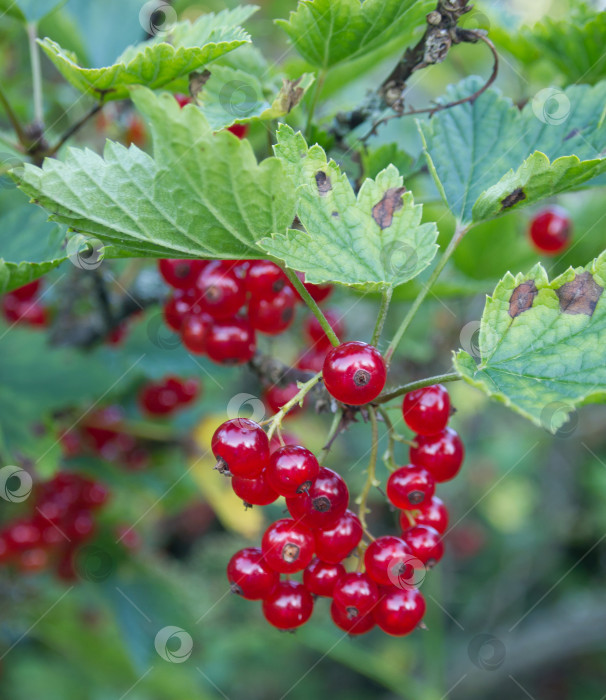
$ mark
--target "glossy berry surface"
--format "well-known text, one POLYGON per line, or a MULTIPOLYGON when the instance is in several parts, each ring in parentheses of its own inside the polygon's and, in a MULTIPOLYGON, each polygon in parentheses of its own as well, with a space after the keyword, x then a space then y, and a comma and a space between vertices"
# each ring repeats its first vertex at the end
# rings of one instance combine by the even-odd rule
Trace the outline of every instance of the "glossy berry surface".
POLYGON ((267 476, 269 483, 276 492, 283 496, 294 497, 311 488, 313 480, 318 476, 320 469, 318 462, 313 453, 299 445, 294 446, 283 446, 271 454, 267 468, 267 476))
MULTIPOLYGON (((299 390, 296 382, 285 386, 271 385, 264 393, 264 398, 272 413, 276 413, 298 393, 299 390)), ((296 405, 286 414, 285 418, 291 417, 301 411, 301 406, 296 405)))
POLYGON ((323 376, 325 385, 329 393, 340 402, 351 405, 363 405, 370 402, 378 396, 384 388, 386 380, 386 368, 384 360, 378 350, 372 346, 362 342, 352 341, 344 343, 330 351, 326 357, 323 367, 323 376))
POLYGON ((316 555, 322 560, 329 563, 337 563, 349 556, 361 541, 363 533, 362 526, 357 516, 351 510, 346 510, 344 514, 339 517, 330 527, 314 530, 316 555))
POLYGON ((530 226, 530 237, 533 244, 538 251, 547 255, 555 255, 561 252, 569 245, 572 234, 572 222, 566 210, 557 206, 553 206, 540 211, 533 219, 530 226))
POLYGON ((376 584, 366 573, 355 572, 347 574, 336 583, 333 593, 333 599, 336 606, 346 613, 350 619, 359 617, 372 610, 379 599, 379 590, 376 584))
POLYGON ((456 476, 460 470, 464 459, 464 446, 458 434, 454 429, 447 427, 444 431, 432 436, 416 436, 414 440, 417 446, 410 448, 409 456, 412 463, 423 467, 429 471, 437 483, 447 481, 456 476))
POLYGON ((276 335, 282 333, 293 323, 295 316, 296 297, 291 288, 287 286, 270 298, 258 297, 251 297, 248 308, 248 317, 251 324, 258 331, 268 335, 276 335))
POLYGON ((346 573, 345 569, 340 563, 334 564, 326 563, 315 557, 303 572, 303 582, 306 588, 314 595, 328 597, 332 597, 335 585, 346 573))
POLYGON ((449 517, 447 508, 440 498, 434 495, 429 504, 424 504, 421 510, 417 511, 413 514, 409 511, 402 512, 400 518, 400 525, 402 530, 408 530, 412 525, 409 519, 409 515, 414 515, 413 519, 415 524, 420 525, 427 525, 434 528, 442 535, 448 528, 449 517))
POLYGON ((269 526, 262 537, 262 550, 268 566, 279 573, 288 574, 303 570, 311 561, 313 556, 314 540, 311 530, 302 523, 298 523, 291 519, 281 519, 269 526))
POLYGON ((264 469, 254 480, 236 476, 232 476, 232 488, 235 494, 244 501, 246 505, 255 506, 264 506, 274 502, 280 496, 270 485, 267 480, 266 469, 264 469))
POLYGON ((317 304, 319 304, 327 299, 332 292, 333 286, 328 284, 324 285, 318 285, 311 283, 305 282, 305 277, 303 273, 297 272, 297 276, 304 286, 307 291, 317 304))
POLYGON ((414 465, 408 465, 399 468, 391 474, 387 482, 386 490, 389 501, 397 508, 407 510, 418 508, 425 502, 429 503, 435 491, 435 480, 426 468, 414 465))
POLYGON ((309 371, 316 373, 322 370, 328 350, 327 349, 321 350, 312 347, 301 353, 296 363, 296 367, 299 369, 309 371))
POLYGON ((274 295, 280 292, 289 285, 288 279, 284 273, 277 265, 270 261, 266 260, 252 261, 246 273, 245 283, 247 292, 253 297, 266 298, 270 298, 274 295))
POLYGON ((248 124, 234 124, 226 129, 226 130, 235 135, 238 139, 242 140, 247 136, 249 127, 248 128, 248 124))
POLYGON ((383 593, 373 612, 374 618, 379 627, 388 634, 396 636, 402 636, 408 634, 414 630, 422 620, 426 607, 424 598, 418 590, 413 588, 399 588, 395 587, 383 593))
POLYGON ((427 566, 431 567, 441 560, 444 552, 444 547, 441 538, 440 533, 432 527, 425 525, 417 525, 404 531, 401 538, 407 543, 414 556, 427 566))
POLYGON ((219 471, 229 471, 232 475, 253 478, 259 475, 265 466, 269 456, 269 442, 266 434, 258 424, 246 418, 236 418, 223 423, 214 433, 211 443, 213 453, 219 464, 219 471))
MULTIPOLYGON (((306 336, 311 345, 317 350, 327 350, 332 347, 331 342, 316 317, 312 315, 306 319, 303 329, 306 336)), ((328 309, 324 311, 325 317, 332 329, 338 337, 344 336, 345 328, 340 314, 334 311, 328 309)))
POLYGON ((230 560, 227 566, 227 575, 232 591, 249 600, 259 600, 267 597, 279 582, 279 574, 268 567, 265 562, 260 548, 250 547, 236 552, 230 560))
POLYGON ((409 428, 421 435, 432 435, 441 431, 446 427, 450 413, 450 401, 448 393, 442 385, 438 384, 413 391, 406 394, 403 400, 402 410, 404 419, 409 428))
POLYGON ((183 290, 188 289, 194 286, 199 275, 207 263, 201 260, 181 259, 162 259, 158 261, 158 268, 161 275, 167 284, 174 288, 183 290))
POLYGON ((199 302, 203 310, 215 319, 224 320, 231 318, 242 308, 246 301, 246 295, 244 283, 238 276, 233 262, 217 260, 207 265, 198 277, 196 283, 196 287, 200 295, 199 302))
POLYGON ((361 616, 349 615, 347 611, 338 606, 333 600, 331 604, 330 611, 331 617, 334 623, 337 627, 351 635, 359 635, 364 634, 371 630, 376 624, 374 619, 373 612, 371 611, 361 616))
POLYGON ((206 352, 208 339, 213 327, 213 319, 207 314, 202 313, 198 314, 188 313, 181 322, 179 326, 181 333, 181 340, 186 349, 193 354, 203 354, 206 352))
POLYGON ((409 547, 403 539, 393 536, 382 536, 371 542, 365 552, 364 561, 366 572, 377 584, 386 586, 396 585, 410 573, 412 553, 409 547))
POLYGON ((301 583, 294 581, 282 581, 273 590, 263 601, 262 607, 264 616, 271 625, 282 630, 292 630, 302 625, 309 620, 313 611, 313 599, 310 592, 301 583))
POLYGON ((349 493, 346 483, 339 474, 327 468, 321 467, 316 478, 312 482, 307 492, 291 498, 287 498, 287 506, 292 516, 296 519, 300 519, 312 528, 325 528, 331 526, 339 517, 345 513, 349 500, 349 493))
POLYGON ((210 359, 220 364, 231 365, 243 364, 251 360, 256 350, 256 341, 254 329, 246 319, 233 318, 229 320, 214 322, 210 329, 206 342, 206 353, 210 359))
POLYGON ((163 311, 166 324, 173 330, 179 332, 182 328, 184 321, 189 314, 202 314, 201 308, 198 303, 199 294, 195 293, 191 290, 176 290, 173 294, 165 303, 163 311))

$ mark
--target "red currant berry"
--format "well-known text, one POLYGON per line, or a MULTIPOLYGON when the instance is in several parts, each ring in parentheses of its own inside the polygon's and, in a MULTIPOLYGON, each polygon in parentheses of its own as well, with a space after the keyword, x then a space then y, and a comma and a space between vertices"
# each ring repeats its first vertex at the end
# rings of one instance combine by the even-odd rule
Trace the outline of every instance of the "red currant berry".
POLYGON ((440 432, 446 427, 450 414, 450 399, 447 391, 442 385, 438 384, 413 391, 408 393, 404 396, 402 410, 404 419, 409 428, 421 435, 433 435, 440 432))
MULTIPOLYGON (((276 413, 289 401, 297 394, 299 390, 296 381, 285 386, 271 385, 264 393, 264 398, 272 413, 276 413)), ((295 405, 288 413, 286 417, 291 417, 297 414, 301 409, 300 405, 295 405)))
POLYGON ((362 342, 352 341, 344 343, 330 351, 326 357, 323 368, 323 376, 325 385, 329 393, 340 402, 351 405, 362 405, 368 403, 377 397, 384 387, 386 379, 386 369, 384 361, 378 350, 372 346, 362 342))
POLYGON ((297 360, 296 365, 298 369, 315 373, 320 372, 323 368, 327 352, 327 350, 318 350, 315 348, 309 348, 302 353, 297 360))
POLYGON ((371 630, 375 625, 374 617, 372 611, 360 617, 354 616, 350 617, 347 612, 338 606, 333 600, 330 608, 331 618, 336 626, 350 635, 359 635, 364 634, 371 630))
MULTIPOLYGON (((434 495, 429 504, 423 506, 414 516, 415 525, 426 525, 432 527, 442 534, 447 530, 449 518, 448 511, 442 500, 438 497, 434 495)), ((400 524, 402 530, 410 529, 411 524, 407 516, 409 512, 405 511, 401 513, 400 524)))
POLYGON ((271 504, 278 498, 279 494, 272 488, 267 479, 267 469, 265 469, 254 480, 236 476, 232 477, 232 487, 235 494, 244 501, 245 505, 250 506, 263 506, 271 504))
POLYGON ((177 377, 168 377, 166 380, 166 386, 175 390, 180 404, 187 405, 196 399, 200 393, 200 384, 198 380, 194 378, 190 378, 182 380, 177 377))
POLYGON ((371 542, 365 552, 364 559, 366 572, 377 584, 386 586, 397 585, 404 578, 411 573, 412 568, 411 561, 413 557, 409 546, 400 538, 393 536, 382 536, 371 542))
POLYGON ((324 301, 331 293, 333 289, 332 285, 328 284, 324 285, 318 285, 305 282, 305 277, 304 273, 296 272, 297 276, 304 286, 307 291, 318 304, 324 301))
POLYGON ((40 278, 29 283, 11 291, 10 294, 13 297, 22 301, 27 301, 31 300, 38 294, 40 287, 42 283, 42 279, 40 278))
POLYGON ((313 611, 313 599, 310 593, 301 583, 294 581, 283 581, 277 585, 263 601, 262 607, 264 616, 271 625, 282 630, 292 630, 306 623, 309 619, 313 611))
POLYGON ((246 302, 246 294, 243 282, 236 273, 234 263, 229 261, 215 260, 206 266, 197 279, 196 286, 200 293, 200 304, 203 310, 209 314, 215 319, 223 320, 228 319, 235 315, 246 302))
MULTIPOLYGON (((313 347, 319 350, 328 349, 331 347, 331 342, 316 317, 312 315, 305 320, 304 327, 304 332, 313 347)), ((334 311, 326 309, 324 312, 326 319, 337 337, 341 337, 345 331, 344 325, 340 314, 334 311)))
POLYGON ((236 552, 230 560, 227 566, 227 576, 232 592, 237 594, 248 600, 259 600, 267 597, 279 582, 279 574, 268 567, 264 559, 260 548, 250 547, 236 552))
POLYGON ((313 453, 299 445, 294 446, 284 446, 272 453, 267 469, 267 478, 274 491, 283 496, 294 497, 310 489, 313 481, 319 474, 320 468, 317 460, 313 453))
POLYGON ((561 252, 567 247, 570 242, 572 231, 572 223, 567 211, 561 207, 553 206, 540 211, 534 218, 531 223, 530 230, 530 237, 536 249, 541 253, 548 255, 555 255, 561 252))
POLYGON ((263 298, 270 298, 274 295, 282 291, 285 287, 289 286, 288 280, 282 269, 272 262, 267 260, 259 260, 250 262, 246 275, 246 290, 252 297, 263 298))
POLYGON ((294 293, 290 287, 284 287, 281 291, 270 298, 252 297, 248 307, 248 317, 252 326, 257 330, 267 335, 277 335, 285 331, 294 321, 295 314, 296 298, 294 293))
POLYGON ((205 313, 197 314, 189 313, 182 321, 180 328, 181 332, 181 340, 185 348, 190 352, 194 354, 204 354, 206 350, 208 338, 213 328, 214 322, 211 316, 205 313))
POLYGON ((444 547, 439 532, 432 527, 425 525, 416 525, 411 528, 404 531, 401 538, 407 543, 414 556, 427 566, 431 567, 441 560, 444 552, 444 547))
POLYGON ((86 540, 91 537, 95 529, 95 524, 90 511, 86 509, 84 509, 74 513, 71 517, 70 522, 67 523, 65 529, 68 536, 72 541, 79 542, 86 540))
POLYGON ((336 582, 333 592, 333 599, 337 607, 346 612, 349 619, 357 618, 362 616, 372 610, 376 605, 379 599, 379 590, 375 582, 365 573, 354 572, 346 574, 336 582))
POLYGON ((303 582, 306 588, 313 594, 318 596, 331 597, 336 583, 346 574, 345 568, 340 564, 331 564, 323 562, 315 557, 304 571, 303 576, 303 582))
POLYGON ((399 468, 390 475, 387 484, 387 496, 390 502, 397 508, 407 510, 418 508, 424 503, 429 502, 435 491, 435 480, 426 468, 413 465, 408 465, 399 468))
POLYGON ((9 550, 14 553, 23 551, 35 547, 40 543, 41 537, 41 533, 40 528, 30 521, 25 520, 21 520, 12 523, 4 533, 9 550))
POLYGON ((117 538, 117 542, 121 544, 126 549, 132 552, 138 551, 142 545, 142 539, 138 532, 134 530, 131 526, 124 524, 116 525, 115 534, 117 538))
POLYGON ((436 482, 448 481, 457 475, 462 465, 464 457, 464 449, 463 444, 457 432, 451 428, 447 428, 440 433, 430 436, 415 436, 416 447, 411 447, 409 453, 411 462, 428 470, 432 475, 436 482))
POLYGON ((313 556, 314 540, 311 530, 302 523, 298 523, 291 519, 282 519, 275 522, 267 528, 262 539, 262 550, 268 566, 278 572, 288 574, 303 570, 310 562, 313 556))
POLYGON ((164 306, 163 313, 165 321, 169 328, 177 332, 181 331, 185 319, 191 314, 198 315, 202 313, 201 308, 198 303, 199 293, 193 290, 175 290, 174 294, 168 299, 164 306))
POLYGON ((248 128, 248 124, 234 124, 226 129, 226 130, 235 135, 238 139, 242 140, 247 136, 249 127, 248 128))
POLYGON ((362 538, 363 532, 362 526, 357 516, 351 510, 346 510, 344 514, 339 518, 328 528, 315 530, 315 547, 316 555, 323 561, 330 563, 337 563, 348 557, 353 550, 358 546, 362 538))
POLYGON ((107 502, 109 498, 109 490, 104 485, 99 482, 91 481, 87 481, 82 484, 82 487, 79 500, 86 508, 99 508, 107 502))
POLYGON ((124 134, 124 140, 127 146, 134 145, 140 148, 145 146, 147 135, 145 124, 137 114, 129 115, 124 134))
POLYGON ((214 322, 211 328, 206 341, 206 353, 211 360, 219 364, 230 365, 236 365, 245 363, 251 360, 254 355, 256 348, 255 331, 247 320, 236 318, 229 320, 214 322))
POLYGON ((327 468, 321 467, 317 476, 313 481, 308 491, 298 496, 286 499, 287 506, 292 516, 298 520, 300 519, 312 528, 327 528, 334 524, 339 517, 345 512, 349 501, 349 493, 346 483, 339 474, 327 468))
POLYGON ((192 98, 189 96, 179 93, 177 93, 173 95, 175 99, 181 108, 192 102, 192 98))
POLYGON ((179 397, 175 389, 167 387, 164 383, 150 384, 144 387, 140 394, 139 399, 142 409, 147 413, 151 415, 166 415, 172 413, 177 407, 179 403, 179 397))
POLYGON ((277 433, 273 435, 270 442, 270 455, 279 449, 284 446, 290 446, 299 445, 300 441, 298 437, 290 433, 284 431, 281 434, 283 445, 277 433))
POLYGON ((229 471, 232 475, 247 478, 255 478, 260 474, 269 458, 269 443, 266 433, 257 423, 245 418, 237 418, 226 421, 215 431, 211 442, 213 454, 218 461, 217 469, 222 472, 229 471))
POLYGON ((207 261, 187 259, 159 259, 158 264, 159 272, 167 284, 174 288, 184 290, 192 288, 195 284, 198 277, 201 272, 207 264, 207 261))
POLYGON ((385 633, 396 636, 402 636, 410 633, 418 626, 424 615, 426 607, 424 598, 418 590, 413 588, 394 588, 383 593, 373 612, 376 623, 385 633))

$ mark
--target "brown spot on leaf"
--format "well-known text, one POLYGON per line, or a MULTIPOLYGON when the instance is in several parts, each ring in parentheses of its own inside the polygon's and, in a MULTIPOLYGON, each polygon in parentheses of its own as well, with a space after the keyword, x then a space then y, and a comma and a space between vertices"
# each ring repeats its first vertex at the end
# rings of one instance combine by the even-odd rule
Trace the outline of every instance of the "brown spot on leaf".
POLYGON ((517 286, 511 295, 509 307, 509 315, 513 318, 515 318, 525 311, 531 308, 538 291, 535 283, 532 279, 517 286))
POLYGON ((301 100, 305 93, 303 88, 299 87, 302 77, 297 78, 299 79, 293 80, 283 79, 283 83, 279 93, 276 99, 280 110, 284 113, 290 112, 301 100))
POLYGON ((505 210, 512 207, 516 204, 526 199, 526 195, 522 188, 516 188, 514 191, 501 200, 501 211, 505 210))
POLYGON ((403 203, 402 196, 406 190, 406 187, 389 188, 382 199, 372 208, 372 217, 379 227, 383 230, 392 225, 394 213, 403 207, 403 203))
POLYGON ((317 186, 320 196, 324 196, 332 190, 332 186, 330 178, 326 174, 326 173, 320 170, 316 172, 315 177, 317 186))
POLYGON ((211 72, 205 69, 204 71, 200 72, 191 72, 189 75, 189 90, 191 97, 195 100, 199 94, 203 89, 204 86, 211 76, 211 72))
POLYGON ((573 280, 562 285, 556 292, 559 299, 561 312, 574 315, 585 314, 589 316, 593 315, 594 311, 603 291, 603 287, 597 284, 591 274, 586 271, 576 276, 573 280))

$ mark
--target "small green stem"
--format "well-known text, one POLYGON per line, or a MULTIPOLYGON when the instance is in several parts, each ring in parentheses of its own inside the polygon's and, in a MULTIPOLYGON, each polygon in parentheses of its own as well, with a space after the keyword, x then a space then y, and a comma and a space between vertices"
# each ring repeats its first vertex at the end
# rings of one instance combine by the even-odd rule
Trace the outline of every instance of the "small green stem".
POLYGON ((379 311, 379 313, 375 327, 370 344, 376 346, 380 338, 386 319, 392 297, 393 289, 390 287, 383 291, 381 305, 379 311))
POLYGON ((32 22, 27 24, 27 33, 29 42, 29 46, 32 75, 34 114, 34 119, 37 125, 42 129, 44 125, 42 78, 39 48, 37 42, 37 22, 32 22))
POLYGON ((330 448, 329 446, 333 437, 334 437, 341 422, 342 416, 342 410, 337 410, 334 416, 328 433, 325 440, 325 445, 320 455, 320 460, 321 464, 325 459, 328 453, 330 448))
POLYGON ((326 76, 326 70, 322 69, 319 73, 314 89, 309 108, 305 131, 306 136, 308 139, 311 133, 312 122, 319 98, 326 76))
POLYGON ((366 514, 368 512, 367 503, 368 498, 371 488, 376 482, 376 467, 378 451, 378 426, 376 414, 374 407, 369 406, 368 411, 371 423, 372 437, 371 451, 370 455, 366 481, 358 499, 359 507, 359 517, 364 533, 369 539, 374 540, 374 538, 367 528, 366 514))
POLYGON ((300 386, 299 390, 295 396, 285 404, 282 407, 269 422, 268 438, 271 440, 276 429, 280 429, 282 422, 287 414, 295 405, 299 404, 306 395, 318 382, 322 377, 322 372, 320 372, 315 375, 311 379, 300 386))
POLYGON ((26 149, 28 145, 28 140, 24 132, 20 122, 1 87, 0 89, 0 103, 3 107, 20 144, 26 149))
POLYGON ((467 231, 469 227, 462 227, 457 225, 455 232, 449 244, 427 282, 422 288, 415 299, 412 305, 393 338, 385 355, 385 360, 389 364, 393 355, 403 336, 427 295, 439 277, 453 253, 467 231))
POLYGON ((394 450, 395 450, 395 430, 392 422, 386 411, 380 408, 376 410, 382 417, 387 429, 388 441, 388 447, 383 457, 383 462, 389 471, 394 471, 397 467, 394 450))
POLYGON ((452 382, 461 379, 461 375, 457 372, 453 372, 431 377, 402 385, 387 392, 379 396, 373 403, 384 404, 404 394, 414 390, 423 388, 436 384, 452 382))
POLYGON ((321 309, 309 293, 294 271, 286 268, 283 268, 288 278, 291 282, 306 304, 315 316, 322 327, 334 347, 339 346, 340 342, 321 309))

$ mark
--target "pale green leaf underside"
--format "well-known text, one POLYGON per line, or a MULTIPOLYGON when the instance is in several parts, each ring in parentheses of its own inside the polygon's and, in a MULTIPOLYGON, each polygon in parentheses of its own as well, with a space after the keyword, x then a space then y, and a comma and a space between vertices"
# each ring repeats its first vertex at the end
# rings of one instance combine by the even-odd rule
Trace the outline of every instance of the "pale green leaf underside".
POLYGON ((422 206, 414 204, 412 194, 404 191, 402 177, 393 165, 380 172, 375 180, 367 179, 356 196, 347 177, 332 160, 328 162, 324 151, 317 144, 309 149, 301 134, 282 124, 278 132, 278 145, 274 148, 293 180, 298 186, 297 214, 305 230, 290 230, 285 234, 276 234, 258 244, 271 255, 284 261, 288 267, 305 273, 306 280, 313 283, 335 282, 367 290, 375 290, 396 286, 412 279, 430 264, 436 252, 437 227, 434 223, 421 224, 422 206))
POLYGON ((570 269, 550 282, 543 267, 537 264, 528 274, 506 275, 487 300, 481 323, 479 342, 479 365, 468 352, 460 351, 455 358, 455 365, 465 380, 537 424, 553 432, 560 428, 578 404, 606 400, 606 295, 602 293, 606 282, 606 252, 584 268, 570 269))
POLYGON ((154 158, 133 146, 129 148, 107 141, 103 158, 89 150, 68 149, 65 160, 46 159, 42 169, 27 164, 21 176, 20 186, 32 199, 51 212, 51 219, 68 225, 78 231, 95 236, 125 255, 135 256, 223 258, 234 259, 263 257, 262 251, 255 246, 255 241, 274 232, 284 231, 294 218, 295 194, 280 161, 272 156, 258 165, 248 140, 241 141, 228 132, 214 133, 198 108, 190 104, 181 110, 171 94, 156 95, 146 88, 133 90, 133 101, 148 123, 153 141, 154 158))
POLYGON ((79 66, 76 57, 48 38, 38 43, 66 80, 79 90, 107 100, 123 99, 129 97, 129 86, 144 85, 152 89, 166 88, 181 77, 198 70, 227 53, 250 41, 249 35, 238 25, 249 17, 257 8, 253 5, 215 13, 203 15, 193 23, 187 21, 176 24, 166 33, 159 34, 151 40, 126 49, 113 65, 100 68, 86 68, 79 66))
POLYGON ((400 38, 403 46, 412 41, 416 29, 425 23, 425 15, 435 8, 435 0, 366 0, 362 3, 358 0, 302 0, 295 11, 291 12, 288 20, 276 20, 277 24, 285 30, 297 51, 312 65, 324 68, 328 68, 344 61, 360 57, 382 46, 395 37, 400 38))
MULTIPOLYGON (((606 125, 602 119, 606 99, 606 82, 592 87, 582 85, 572 86, 563 91, 545 93, 519 110, 496 90, 489 89, 474 101, 439 112, 420 126, 429 165, 447 204, 459 221, 464 224, 482 220, 508 211, 514 206, 523 206, 560 192, 578 187, 602 171, 602 153, 606 147, 606 125), (524 184, 523 195, 514 191, 524 184), (487 197, 480 198, 487 189, 487 197), (514 175, 509 171, 519 171, 514 175)), ((451 102, 473 93, 483 84, 479 78, 471 77, 448 89, 443 101, 451 102)))

